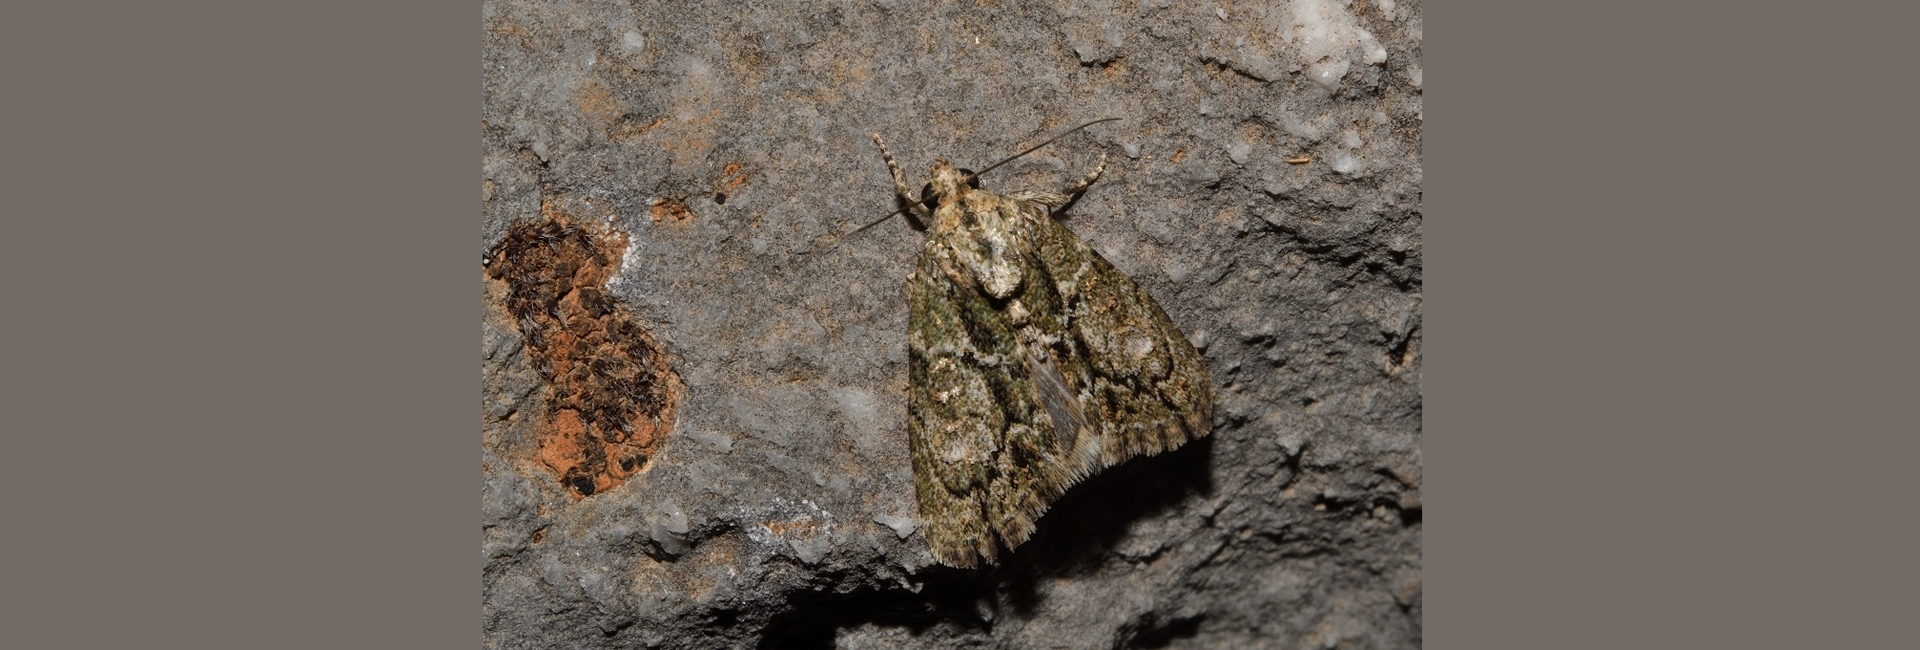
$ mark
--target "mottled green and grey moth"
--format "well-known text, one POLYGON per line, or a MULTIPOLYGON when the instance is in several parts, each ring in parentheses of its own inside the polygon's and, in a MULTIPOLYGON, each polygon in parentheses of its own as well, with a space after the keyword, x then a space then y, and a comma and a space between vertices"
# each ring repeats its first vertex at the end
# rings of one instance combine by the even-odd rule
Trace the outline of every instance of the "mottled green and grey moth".
POLYGON ((1169 451, 1210 432, 1213 388, 1199 353, 1165 313, 1136 283, 1053 218, 1053 213, 1085 191, 1104 170, 1106 158, 1081 182, 1063 192, 1026 190, 1000 195, 978 188, 977 175, 936 159, 924 200, 915 198, 883 141, 875 134, 904 208, 929 227, 928 239, 907 284, 909 307, 909 433, 919 517, 937 561, 962 568, 995 563, 1000 544, 1010 551, 1029 539, 1036 522, 1067 489, 1096 472, 1134 457, 1169 451))

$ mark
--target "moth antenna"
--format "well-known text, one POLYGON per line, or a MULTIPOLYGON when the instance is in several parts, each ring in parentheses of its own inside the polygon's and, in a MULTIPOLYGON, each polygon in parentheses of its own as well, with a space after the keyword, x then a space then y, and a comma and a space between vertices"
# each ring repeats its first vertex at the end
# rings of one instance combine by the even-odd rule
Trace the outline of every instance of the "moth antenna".
POLYGON ((886 221, 897 215, 901 215, 911 208, 910 204, 909 206, 904 206, 882 217, 857 228, 843 236, 841 239, 845 239, 886 221))
MULTIPOLYGON (((1083 123, 1029 148, 993 164, 966 177, 963 182, 970 183, 985 173, 1044 147, 1065 137, 1095 124, 1123 119, 1119 117, 1106 117, 1083 123)), ((819 253, 823 254, 830 251, 848 238, 886 221, 911 209, 912 205, 905 205, 877 219, 836 238, 828 247, 819 253)))
POLYGON ((971 181, 989 171, 1028 154, 1080 130, 1099 123, 1120 120, 1120 117, 1108 117, 1094 120, 1077 126, 1014 155, 993 164, 968 176, 966 180, 971 181))
POLYGON ((905 206, 880 218, 859 227, 845 234, 836 237, 823 249, 818 252, 820 256, 832 250, 852 236, 901 214, 912 206, 905 206))

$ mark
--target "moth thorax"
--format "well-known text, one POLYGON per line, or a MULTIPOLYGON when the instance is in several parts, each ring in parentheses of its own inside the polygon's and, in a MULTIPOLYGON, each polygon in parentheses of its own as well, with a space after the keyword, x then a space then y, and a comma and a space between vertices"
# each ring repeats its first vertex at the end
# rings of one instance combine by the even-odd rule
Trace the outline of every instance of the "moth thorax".
POLYGON ((994 299, 1007 299, 1014 295, 1022 283, 1025 276, 1021 258, 1010 253, 1010 242, 1006 242, 1006 233, 988 230, 978 241, 979 249, 967 251, 966 260, 982 290, 994 299))

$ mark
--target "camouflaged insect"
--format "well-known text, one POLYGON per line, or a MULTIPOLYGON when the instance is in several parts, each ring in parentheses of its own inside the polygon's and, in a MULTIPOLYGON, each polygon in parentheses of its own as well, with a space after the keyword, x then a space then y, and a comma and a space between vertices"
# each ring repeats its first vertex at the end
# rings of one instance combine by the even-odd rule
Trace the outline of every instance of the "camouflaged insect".
POLYGON ((901 169, 875 133, 900 199, 930 231, 907 287, 910 308, 909 429, 919 515, 937 561, 962 569, 997 560, 996 537, 1009 551, 1029 539, 1039 518, 1066 489, 1096 472, 1134 457, 1171 450, 1209 433, 1213 398, 1210 378, 1196 349, 1144 291, 1050 215, 1086 189, 1104 169, 1106 156, 1086 179, 1063 193, 1027 190, 1001 195, 978 189, 974 174, 937 159, 925 202, 910 195, 901 169))

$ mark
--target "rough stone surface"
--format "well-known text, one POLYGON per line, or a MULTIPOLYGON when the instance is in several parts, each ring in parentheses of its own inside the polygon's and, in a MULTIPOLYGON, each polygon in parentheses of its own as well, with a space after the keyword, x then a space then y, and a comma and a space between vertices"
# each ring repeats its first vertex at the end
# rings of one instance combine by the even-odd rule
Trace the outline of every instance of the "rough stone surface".
POLYGON ((1267 4, 1067 1, 1047 8, 1012 2, 624 3, 583 0, 567 3, 483 2, 482 259, 514 225, 555 213, 626 232, 630 243, 605 289, 660 346, 684 384, 677 419, 645 467, 621 485, 581 499, 537 459, 549 391, 495 285, 482 290, 482 475, 483 645, 492 648, 978 647, 1015 648, 1207 647, 1402 648, 1421 644, 1421 2, 1278 0, 1267 4), (1211 438, 1113 469, 1071 490, 1040 523, 1035 537, 992 569, 962 571, 934 565, 916 518, 906 435, 906 279, 923 235, 899 217, 829 247, 835 236, 896 208, 887 171, 867 133, 880 132, 918 184, 935 155, 965 166, 985 165, 1065 128, 1102 116, 1119 116, 985 176, 995 191, 1070 185, 1106 151, 1112 164, 1064 222, 1149 292, 1202 350, 1219 394, 1211 438))

